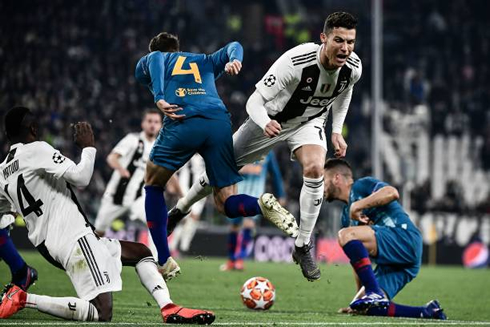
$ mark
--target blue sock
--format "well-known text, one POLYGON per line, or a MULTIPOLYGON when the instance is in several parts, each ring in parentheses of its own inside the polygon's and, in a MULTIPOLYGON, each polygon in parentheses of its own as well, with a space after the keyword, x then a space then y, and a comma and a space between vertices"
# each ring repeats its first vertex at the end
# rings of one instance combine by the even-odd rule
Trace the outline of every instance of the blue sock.
POLYGON ((0 258, 6 262, 10 269, 12 276, 13 276, 27 264, 25 262, 18 252, 13 243, 9 235, 8 227, 0 230, 0 258))
POLYGON ((345 253, 350 260, 350 262, 358 276, 363 286, 365 286, 366 292, 373 292, 382 293, 378 283, 373 271, 367 250, 364 246, 361 241, 357 240, 353 240, 342 246, 345 253))
POLYGON ((167 222, 168 218, 167 213, 167 209, 164 197, 164 190, 162 187, 154 186, 145 186, 146 195, 145 200, 145 208, 147 224, 158 253, 158 263, 162 266, 170 256, 170 252, 167 237, 167 222))
POLYGON ((226 216, 230 218, 247 217, 255 216, 261 213, 260 207, 258 203, 258 198, 250 196, 243 194, 237 194, 239 195, 234 195, 227 198, 224 204, 224 207, 226 216))
POLYGON ((247 258, 249 253, 248 252, 250 243, 253 241, 253 230, 249 228, 247 228, 242 230, 242 241, 240 247, 239 258, 241 259, 245 259, 247 258))
POLYGON ((367 312, 367 315, 374 316, 385 316, 398 317, 421 318, 431 318, 430 314, 427 311, 425 306, 419 307, 406 306, 397 304, 391 301, 390 304, 387 308, 377 307, 370 308, 367 312))
POLYGON ((237 244, 238 236, 238 232, 236 231, 230 231, 228 235, 228 256, 229 260, 234 261, 236 260, 236 256, 235 256, 237 244))

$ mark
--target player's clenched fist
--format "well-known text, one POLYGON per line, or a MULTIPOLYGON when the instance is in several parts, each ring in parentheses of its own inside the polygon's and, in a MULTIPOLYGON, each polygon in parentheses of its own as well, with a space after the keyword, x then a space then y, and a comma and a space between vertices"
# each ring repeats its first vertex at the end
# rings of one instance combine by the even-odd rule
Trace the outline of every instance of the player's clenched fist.
POLYGON ((90 124, 86 122, 78 122, 73 126, 74 128, 74 140, 77 145, 81 148, 90 147, 95 147, 94 136, 92 129, 90 124))
POLYGON ((271 120, 265 127, 264 131, 264 135, 270 138, 275 137, 279 135, 282 129, 281 125, 275 120, 271 120))
POLYGON ((225 66, 225 71, 228 75, 235 76, 233 75, 238 75, 242 67, 242 65, 240 61, 235 59, 233 62, 228 62, 225 66))

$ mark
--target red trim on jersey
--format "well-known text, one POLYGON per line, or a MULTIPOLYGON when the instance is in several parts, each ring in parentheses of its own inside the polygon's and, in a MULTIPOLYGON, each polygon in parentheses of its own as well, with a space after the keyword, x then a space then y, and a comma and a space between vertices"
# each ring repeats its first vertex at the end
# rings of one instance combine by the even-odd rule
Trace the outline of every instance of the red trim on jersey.
POLYGON ((147 224, 148 228, 150 228, 150 229, 155 227, 155 225, 153 221, 148 221, 147 224))

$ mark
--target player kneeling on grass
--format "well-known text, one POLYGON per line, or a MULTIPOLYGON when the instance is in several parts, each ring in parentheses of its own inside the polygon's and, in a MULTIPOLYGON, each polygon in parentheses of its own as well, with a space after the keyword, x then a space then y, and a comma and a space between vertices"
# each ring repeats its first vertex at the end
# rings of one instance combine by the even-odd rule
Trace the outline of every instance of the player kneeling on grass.
POLYGON ((371 177, 365 177, 354 181, 351 166, 343 159, 329 159, 325 165, 325 179, 324 196, 327 201, 339 200, 347 204, 343 209, 342 220, 343 229, 339 231, 338 240, 356 273, 356 279, 359 290, 349 307, 339 311, 346 313, 355 313, 376 316, 388 316, 422 318, 447 319, 437 300, 433 300, 423 307, 412 307, 397 304, 391 301, 407 283, 416 277, 420 268, 422 253, 422 236, 398 201, 399 195, 397 190, 386 183, 371 177), (377 268, 373 271, 370 258, 377 263, 377 268))
POLYGON ((88 123, 79 123, 75 125, 75 143, 82 149, 81 160, 76 164, 46 143, 37 141, 38 130, 35 117, 26 107, 14 107, 5 115, 5 129, 7 137, 12 145, 6 159, 0 165, 0 214, 10 211, 12 207, 23 215, 28 231, 28 237, 46 259, 55 266, 66 271, 79 297, 51 297, 27 293, 16 285, 10 285, 1 299, 0 310, 0 318, 7 318, 24 308, 32 308, 61 318, 84 321, 110 321, 112 317, 112 292, 122 290, 121 270, 123 265, 134 266, 143 285, 148 290, 160 307, 164 322, 171 323, 211 323, 215 318, 212 312, 182 308, 172 303, 165 281, 159 272, 150 250, 142 244, 97 237, 91 224, 87 221, 71 187, 84 187, 88 185, 93 172, 96 152, 92 130, 88 123))

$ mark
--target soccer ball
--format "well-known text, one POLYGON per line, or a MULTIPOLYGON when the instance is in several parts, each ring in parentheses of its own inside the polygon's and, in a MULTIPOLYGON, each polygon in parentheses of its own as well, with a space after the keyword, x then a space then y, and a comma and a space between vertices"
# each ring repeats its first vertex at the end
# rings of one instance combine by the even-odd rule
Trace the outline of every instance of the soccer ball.
POLYGON ((251 309, 258 310, 266 310, 270 308, 273 304, 275 300, 275 288, 269 280, 265 278, 261 277, 252 277, 245 282, 241 289, 241 298, 245 306, 251 309))

